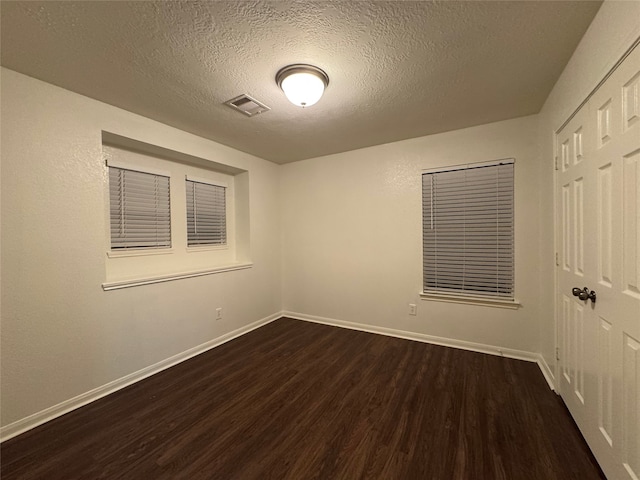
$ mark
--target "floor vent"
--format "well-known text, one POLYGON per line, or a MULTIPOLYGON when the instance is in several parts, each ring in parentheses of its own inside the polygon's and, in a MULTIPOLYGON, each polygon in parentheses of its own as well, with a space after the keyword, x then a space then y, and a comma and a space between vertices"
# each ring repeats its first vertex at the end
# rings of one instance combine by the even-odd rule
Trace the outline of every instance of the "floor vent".
POLYGON ((250 117, 251 117, 270 110, 270 108, 262 103, 256 100, 247 94, 243 94, 225 102, 224 104, 250 117))

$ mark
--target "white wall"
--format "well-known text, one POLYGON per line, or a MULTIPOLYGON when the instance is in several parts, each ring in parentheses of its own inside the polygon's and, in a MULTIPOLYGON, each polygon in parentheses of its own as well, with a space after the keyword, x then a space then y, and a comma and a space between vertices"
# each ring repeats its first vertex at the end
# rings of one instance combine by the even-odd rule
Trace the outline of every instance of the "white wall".
POLYGON ((555 341, 556 331, 554 315, 556 297, 553 279, 555 274, 554 219, 554 133, 586 97, 640 34, 640 1, 617 1, 607 0, 603 4, 546 101, 539 115, 539 122, 541 163, 539 235, 541 297, 547 300, 541 303, 540 318, 540 351, 548 365, 555 371, 555 341))
POLYGON ((268 316, 281 310, 278 169, 277 165, 2 68, 1 96, 2 174, 2 361, 1 380, 2 422, 4 426, 268 316), (108 241, 105 234, 105 193, 107 178, 101 151, 101 130, 226 164, 249 171, 251 258, 255 265, 249 269, 108 292, 102 290, 108 241), (215 307, 224 308, 224 320, 214 322, 215 307))
POLYGON ((539 177, 537 117, 532 116, 288 164, 282 167, 283 277, 283 305, 285 310, 301 314, 358 323, 530 352, 538 352, 539 275, 538 236, 539 177), (497 159, 509 157, 516 158, 515 181, 516 223, 515 227, 516 295, 523 307, 516 311, 492 307, 464 305, 420 300, 418 294, 422 290, 421 169, 497 159), (418 304, 418 316, 408 316, 408 303, 418 304))

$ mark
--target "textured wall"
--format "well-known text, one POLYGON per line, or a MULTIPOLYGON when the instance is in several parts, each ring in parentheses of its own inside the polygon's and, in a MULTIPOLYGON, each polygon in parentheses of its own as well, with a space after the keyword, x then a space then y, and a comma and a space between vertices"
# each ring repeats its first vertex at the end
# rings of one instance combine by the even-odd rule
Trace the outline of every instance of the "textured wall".
POLYGON ((555 275, 554 218, 554 133, 610 69, 636 38, 640 37, 640 2, 626 2, 607 0, 603 5, 582 40, 548 98, 539 116, 540 127, 541 183, 539 230, 541 297, 548 300, 541 304, 540 319, 541 337, 540 350, 547 363, 555 372, 555 343, 556 333, 555 314, 556 294, 553 279, 555 275))
POLYGON ((2 69, 2 372, 2 425, 6 425, 263 318, 280 311, 280 288, 278 166, 161 124, 16 73, 2 69), (251 238, 254 267, 250 269, 107 292, 100 287, 106 276, 105 191, 107 178, 101 151, 101 134, 104 130, 250 171, 251 238), (224 308, 224 320, 215 323, 215 307, 224 308))
POLYGON ((282 193, 284 309, 294 312, 525 351, 538 352, 539 265, 537 224, 539 182, 537 136, 537 117, 530 116, 512 120, 289 164, 282 167, 282 193), (419 300, 418 294, 422 289, 421 169, 497 159, 508 157, 516 158, 515 224, 516 296, 523 304, 518 311, 496 308, 419 300), (418 316, 408 316, 408 303, 417 303, 418 316))

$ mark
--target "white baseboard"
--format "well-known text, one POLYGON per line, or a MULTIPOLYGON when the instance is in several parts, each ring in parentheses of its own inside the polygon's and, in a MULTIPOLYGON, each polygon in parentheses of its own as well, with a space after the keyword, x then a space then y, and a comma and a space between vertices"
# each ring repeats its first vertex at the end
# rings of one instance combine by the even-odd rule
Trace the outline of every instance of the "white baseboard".
POLYGON ((0 428, 0 443, 47 422, 164 370, 263 326, 279 318, 284 317, 367 332, 466 350, 533 362, 537 363, 551 389, 555 391, 554 382, 554 375, 541 354, 446 338, 382 327, 286 311, 276 313, 159 362, 60 403, 0 428))
POLYGON ((154 364, 89 391, 0 428, 0 442, 7 440, 60 416, 94 401, 182 362, 267 324, 283 316, 282 312, 278 312, 269 316, 199 345, 154 364))
POLYGON ((551 390, 556 391, 555 384, 555 377, 553 373, 548 364, 542 355, 543 354, 538 354, 537 363, 551 390))
POLYGON ((542 355, 536 353, 453 339, 400 330, 389 328, 333 319, 287 311, 282 311, 283 316, 295 319, 367 332, 438 345, 515 359, 528 361, 537 363, 551 389, 554 390, 553 375, 542 355))

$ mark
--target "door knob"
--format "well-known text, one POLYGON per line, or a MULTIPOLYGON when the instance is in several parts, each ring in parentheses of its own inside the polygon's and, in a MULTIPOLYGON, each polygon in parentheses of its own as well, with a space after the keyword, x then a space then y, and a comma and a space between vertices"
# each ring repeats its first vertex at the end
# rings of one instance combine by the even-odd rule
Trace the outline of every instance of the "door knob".
POLYGON ((578 288, 579 287, 574 287, 572 290, 572 294, 577 297, 581 300, 585 301, 590 299, 594 304, 596 301, 596 292, 592 290, 589 290, 587 286, 582 289, 578 288))

